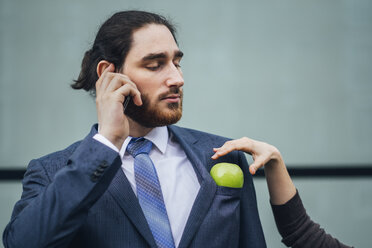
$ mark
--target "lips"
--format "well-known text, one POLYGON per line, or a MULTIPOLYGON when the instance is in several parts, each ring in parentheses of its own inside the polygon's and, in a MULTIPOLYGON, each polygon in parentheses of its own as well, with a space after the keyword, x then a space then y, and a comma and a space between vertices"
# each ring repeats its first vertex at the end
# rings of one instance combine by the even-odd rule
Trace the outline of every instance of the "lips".
POLYGON ((161 98, 162 100, 167 99, 173 99, 180 98, 180 94, 171 94, 169 95, 168 95, 164 97, 161 98))
POLYGON ((181 98, 181 95, 179 94, 171 94, 169 95, 168 95, 164 97, 161 98, 161 100, 164 100, 168 102, 179 102, 181 98))

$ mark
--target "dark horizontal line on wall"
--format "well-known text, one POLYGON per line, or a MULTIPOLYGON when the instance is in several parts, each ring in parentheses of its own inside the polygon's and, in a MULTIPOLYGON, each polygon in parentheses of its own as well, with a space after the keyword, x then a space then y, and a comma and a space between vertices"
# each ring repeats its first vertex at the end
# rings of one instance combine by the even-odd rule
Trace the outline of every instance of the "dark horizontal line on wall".
MULTIPOLYGON (((347 178, 368 177, 372 177, 372 165, 354 166, 338 165, 340 166, 322 166, 316 165, 318 166, 288 166, 288 170, 291 177, 298 177, 307 178, 305 177, 314 178, 321 178, 342 177, 347 178)), ((18 180, 22 180, 26 169, 0 169, 0 181, 18 180)), ((254 177, 264 177, 264 169, 259 169, 254 177)))
POLYGON ((22 180, 25 172, 27 170, 23 169, 0 169, 0 180, 22 180))
MULTIPOLYGON (((364 177, 372 177, 372 165, 354 166, 347 166, 343 165, 335 166, 334 165, 330 166, 322 166, 316 165, 318 166, 288 166, 288 171, 291 177, 303 177, 301 178, 310 177, 316 178, 320 177, 322 178, 341 177, 349 178, 364 177)), ((259 170, 256 174, 261 177, 264 177, 264 170, 259 170)))

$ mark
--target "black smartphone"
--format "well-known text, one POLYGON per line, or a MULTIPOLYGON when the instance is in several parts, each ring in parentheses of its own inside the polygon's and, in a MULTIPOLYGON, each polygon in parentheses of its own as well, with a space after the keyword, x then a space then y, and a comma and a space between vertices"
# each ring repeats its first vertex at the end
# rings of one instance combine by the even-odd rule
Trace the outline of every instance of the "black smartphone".
POLYGON ((132 97, 130 96, 126 96, 124 101, 123 104, 123 112, 125 113, 126 108, 128 105, 132 97))

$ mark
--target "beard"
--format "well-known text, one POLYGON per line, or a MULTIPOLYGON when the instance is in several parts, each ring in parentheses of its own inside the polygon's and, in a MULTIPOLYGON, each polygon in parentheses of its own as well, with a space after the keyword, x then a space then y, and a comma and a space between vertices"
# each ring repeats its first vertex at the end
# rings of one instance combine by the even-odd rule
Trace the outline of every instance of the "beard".
POLYGON ((133 120, 142 126, 147 128, 151 128, 169 125, 173 124, 177 122, 181 119, 182 115, 182 109, 183 91, 179 88, 171 88, 169 92, 160 95, 156 100, 155 104, 150 105, 150 99, 148 94, 142 94, 141 97, 143 105, 139 106, 135 105, 131 99, 125 111, 125 115, 126 115, 133 120), (158 106, 160 101, 164 98, 170 94, 180 94, 180 101, 176 103, 168 103, 166 107, 162 108, 158 106))

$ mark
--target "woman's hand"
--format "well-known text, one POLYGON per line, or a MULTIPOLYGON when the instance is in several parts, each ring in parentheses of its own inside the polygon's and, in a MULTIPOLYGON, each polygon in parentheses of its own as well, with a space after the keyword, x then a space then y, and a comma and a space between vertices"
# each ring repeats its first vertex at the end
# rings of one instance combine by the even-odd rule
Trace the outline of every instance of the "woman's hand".
POLYGON ((212 157, 212 159, 216 159, 234 150, 243 151, 249 154, 253 157, 254 163, 250 164, 249 170, 252 175, 254 175, 258 169, 262 167, 268 163, 279 163, 283 161, 280 153, 278 149, 271 145, 264 142, 258 141, 245 137, 239 139, 228 141, 222 146, 218 148, 213 148, 215 153, 212 157))
POLYGON ((212 159, 216 159, 227 154, 232 151, 236 150, 245 152, 252 155, 254 162, 250 165, 249 170, 253 176, 259 168, 264 167, 265 171, 265 175, 269 191, 271 203, 275 205, 280 205, 285 203, 295 195, 296 189, 289 175, 281 155, 278 149, 272 145, 245 137, 239 139, 228 141, 222 146, 218 148, 213 148, 215 153, 212 157, 212 159))

